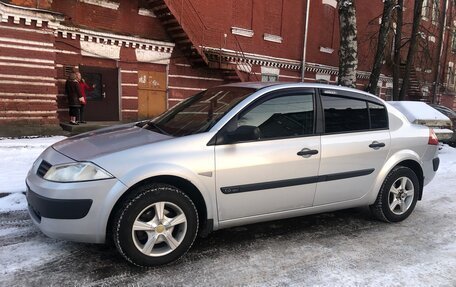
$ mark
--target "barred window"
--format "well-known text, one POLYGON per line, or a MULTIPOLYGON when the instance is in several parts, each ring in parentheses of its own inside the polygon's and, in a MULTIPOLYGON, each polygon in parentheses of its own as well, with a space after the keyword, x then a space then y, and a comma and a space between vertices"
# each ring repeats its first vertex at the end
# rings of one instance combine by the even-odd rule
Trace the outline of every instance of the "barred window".
POLYGON ((438 0, 434 0, 433 2, 432 17, 432 21, 434 22, 438 22, 440 13, 440 1, 438 0))
POLYGON ((429 18, 430 10, 429 4, 429 0, 423 0, 422 9, 422 17, 429 18))

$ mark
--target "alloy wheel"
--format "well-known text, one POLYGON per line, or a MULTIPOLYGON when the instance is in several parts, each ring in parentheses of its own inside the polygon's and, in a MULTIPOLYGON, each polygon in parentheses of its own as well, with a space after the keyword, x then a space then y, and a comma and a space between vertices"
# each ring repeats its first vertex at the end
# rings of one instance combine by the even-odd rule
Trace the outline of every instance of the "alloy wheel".
POLYGON ((167 255, 176 249, 183 242, 187 229, 187 219, 181 208, 170 202, 162 201, 151 204, 141 211, 134 221, 132 228, 132 239, 137 249, 144 254, 148 256, 157 257, 167 255))
POLYGON ((408 211, 413 202, 414 196, 414 186, 412 181, 407 177, 400 177, 393 183, 389 191, 388 198, 388 204, 390 209, 393 213, 397 215, 401 215, 408 211))

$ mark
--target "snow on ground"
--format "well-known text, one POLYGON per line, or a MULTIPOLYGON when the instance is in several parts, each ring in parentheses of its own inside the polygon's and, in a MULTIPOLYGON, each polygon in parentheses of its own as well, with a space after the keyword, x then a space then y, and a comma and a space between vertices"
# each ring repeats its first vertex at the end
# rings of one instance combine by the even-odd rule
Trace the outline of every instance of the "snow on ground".
POLYGON ((22 210, 26 209, 27 205, 25 197, 25 195, 21 193, 13 193, 1 198, 0 199, 0 212, 8 212, 22 210))
POLYGON ((14 139, 0 138, 0 193, 24 192, 26 190, 25 179, 28 171, 37 157, 49 146, 56 142, 64 139, 66 137, 58 136, 53 137, 40 137, 34 138, 14 139))

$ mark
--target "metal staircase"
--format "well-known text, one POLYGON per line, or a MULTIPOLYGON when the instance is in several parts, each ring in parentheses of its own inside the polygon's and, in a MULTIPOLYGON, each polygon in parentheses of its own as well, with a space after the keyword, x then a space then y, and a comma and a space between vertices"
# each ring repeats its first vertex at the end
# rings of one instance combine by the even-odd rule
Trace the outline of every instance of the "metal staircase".
MULTIPOLYGON (((412 67, 410 74, 409 85, 407 93, 407 95, 411 101, 412 100, 427 101, 427 98, 423 96, 421 84, 419 80, 416 72, 415 67, 412 67)), ((402 79, 405 73, 405 64, 401 64, 400 68, 401 72, 401 77, 402 79)))
POLYGON ((239 57, 243 58, 243 63, 222 63, 221 58, 221 54, 217 61, 213 61, 208 58, 204 51, 205 37, 216 37, 221 39, 222 32, 207 27, 196 9, 190 0, 148 0, 148 6, 160 21, 178 48, 189 61, 193 67, 208 67, 214 69, 220 70, 225 80, 229 82, 248 81, 250 77, 250 73, 242 71, 247 69, 239 69, 239 66, 248 65, 241 48, 239 46, 239 57))
POLYGON ((202 48, 204 34, 204 30, 207 28, 199 16, 192 4, 189 0, 149 0, 149 7, 161 22, 169 35, 176 44, 185 57, 187 57, 193 66, 198 67, 205 66, 209 63, 202 48))

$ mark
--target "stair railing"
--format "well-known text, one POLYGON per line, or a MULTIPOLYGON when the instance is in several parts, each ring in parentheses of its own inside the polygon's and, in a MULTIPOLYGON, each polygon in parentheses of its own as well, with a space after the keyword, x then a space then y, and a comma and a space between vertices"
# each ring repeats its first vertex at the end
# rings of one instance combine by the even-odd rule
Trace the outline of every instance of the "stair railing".
POLYGON ((248 74, 248 78, 250 79, 250 76, 253 74, 257 82, 258 81, 259 81, 257 74, 252 71, 253 64, 249 63, 240 43, 236 35, 233 35, 237 46, 239 49, 236 53, 236 54, 240 59, 241 60, 237 62, 236 69, 237 73, 239 70, 248 74), (242 67, 240 70, 238 66, 242 67), (250 72, 245 72, 248 71, 250 72))
POLYGON ((204 42, 205 37, 209 29, 205 24, 199 13, 190 0, 164 0, 165 4, 167 5, 171 12, 176 18, 182 28, 185 32, 195 48, 206 63, 209 63, 205 55, 202 47, 204 42))

